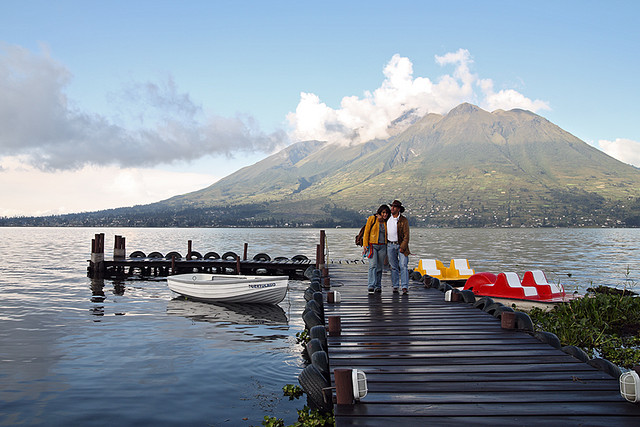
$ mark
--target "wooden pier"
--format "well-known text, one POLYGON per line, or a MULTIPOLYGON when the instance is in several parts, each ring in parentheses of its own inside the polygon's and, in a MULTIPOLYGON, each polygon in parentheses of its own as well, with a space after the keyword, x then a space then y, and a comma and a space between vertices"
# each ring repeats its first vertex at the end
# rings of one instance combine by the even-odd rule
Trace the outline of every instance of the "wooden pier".
POLYGON ((392 293, 389 274, 383 274, 383 294, 367 295, 367 265, 330 265, 331 289, 341 293, 341 303, 324 303, 324 313, 328 326, 328 355, 332 385, 335 386, 336 370, 359 369, 365 372, 368 384, 368 395, 358 403, 333 405, 337 426, 454 425, 487 425, 532 426, 537 425, 640 426, 640 406, 626 401, 620 395, 618 380, 523 331, 502 329, 500 320, 468 303, 460 302, 446 302, 443 293, 435 289, 426 289, 417 282, 412 284, 408 295, 392 293), (331 321, 336 319, 340 329, 332 331, 331 321))
POLYGON ((261 253, 249 258, 248 253, 248 244, 244 243, 244 251, 241 255, 230 251, 219 254, 215 252, 208 252, 203 255, 192 249, 192 241, 187 241, 187 250, 185 256, 175 251, 164 254, 157 252, 151 252, 147 254, 141 251, 134 251, 127 257, 125 253, 125 238, 121 236, 115 236, 113 259, 106 259, 104 252, 104 233, 98 233, 92 241, 88 272, 89 277, 120 279, 146 279, 154 277, 163 277, 171 275, 198 272, 224 274, 247 274, 286 275, 292 278, 303 278, 306 270, 310 267, 320 268, 324 266, 321 262, 324 258, 324 233, 320 234, 322 246, 316 245, 316 260, 311 260, 302 255, 296 255, 290 258, 284 257, 276 257, 272 259, 268 254, 261 253))

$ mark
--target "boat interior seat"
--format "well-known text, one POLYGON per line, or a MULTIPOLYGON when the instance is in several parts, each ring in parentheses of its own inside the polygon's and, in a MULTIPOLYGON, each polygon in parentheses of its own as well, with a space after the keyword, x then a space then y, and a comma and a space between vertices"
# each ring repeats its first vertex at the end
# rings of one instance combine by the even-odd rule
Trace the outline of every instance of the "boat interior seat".
POLYGON ((474 270, 470 268, 469 264, 467 259, 452 259, 450 263, 450 270, 457 271, 457 276, 470 276, 474 274, 474 270))
POLYGON ((418 270, 423 274, 438 278, 443 278, 443 272, 445 268, 441 261, 434 259, 422 259, 419 261, 418 270))
POLYGON ((520 280, 518 275, 514 272, 504 272, 505 277, 507 282, 507 285, 512 288, 522 288, 525 296, 534 296, 538 295, 537 289, 533 286, 524 286, 520 280))
POLYGON ((562 284, 556 284, 548 282, 546 276, 542 270, 532 270, 525 273, 522 282, 523 286, 536 286, 541 290, 540 294, 562 294, 565 292, 564 288, 562 284))

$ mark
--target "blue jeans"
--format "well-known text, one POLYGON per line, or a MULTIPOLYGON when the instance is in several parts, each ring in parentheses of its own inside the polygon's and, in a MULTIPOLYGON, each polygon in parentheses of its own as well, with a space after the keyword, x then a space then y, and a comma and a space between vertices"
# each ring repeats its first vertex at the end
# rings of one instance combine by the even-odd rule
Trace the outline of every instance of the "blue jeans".
POLYGON ((400 252, 398 244, 390 243, 387 246, 387 252, 389 263, 391 270, 391 280, 393 288, 398 288, 400 284, 403 289, 408 289, 408 281, 409 277, 408 268, 408 256, 407 256, 400 252))
POLYGON ((372 245, 373 251, 373 256, 369 259, 368 282, 368 289, 374 289, 376 288, 381 289, 382 274, 384 266, 384 261, 387 254, 387 249, 386 245, 382 244, 383 245, 372 245))

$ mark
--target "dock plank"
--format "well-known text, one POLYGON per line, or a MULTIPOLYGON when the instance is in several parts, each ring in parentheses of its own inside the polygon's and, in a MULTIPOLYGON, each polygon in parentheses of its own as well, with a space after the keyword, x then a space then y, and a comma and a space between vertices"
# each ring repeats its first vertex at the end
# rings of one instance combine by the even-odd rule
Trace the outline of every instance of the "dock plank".
POLYGON ((341 303, 325 304, 325 316, 341 316, 341 335, 327 338, 330 369, 355 368, 363 370, 367 376, 369 394, 361 401, 353 405, 334 405, 337 426, 442 425, 545 425, 563 423, 568 425, 613 426, 640 425, 640 406, 626 402, 620 395, 618 380, 521 331, 502 330, 498 319, 464 302, 445 302, 442 292, 413 284, 408 295, 391 294, 389 275, 383 275, 383 294, 368 295, 366 288, 366 265, 330 265, 331 287, 341 293, 341 303))

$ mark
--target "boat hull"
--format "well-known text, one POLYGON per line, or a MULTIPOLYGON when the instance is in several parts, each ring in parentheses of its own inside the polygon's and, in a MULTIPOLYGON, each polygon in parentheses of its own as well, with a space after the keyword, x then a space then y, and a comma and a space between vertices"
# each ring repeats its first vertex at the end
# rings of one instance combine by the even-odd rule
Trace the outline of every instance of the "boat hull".
POLYGON ((288 276, 252 276, 193 273, 171 276, 167 278, 169 288, 174 292, 191 299, 208 302, 245 303, 276 304, 282 301, 286 295, 288 287, 288 276))

